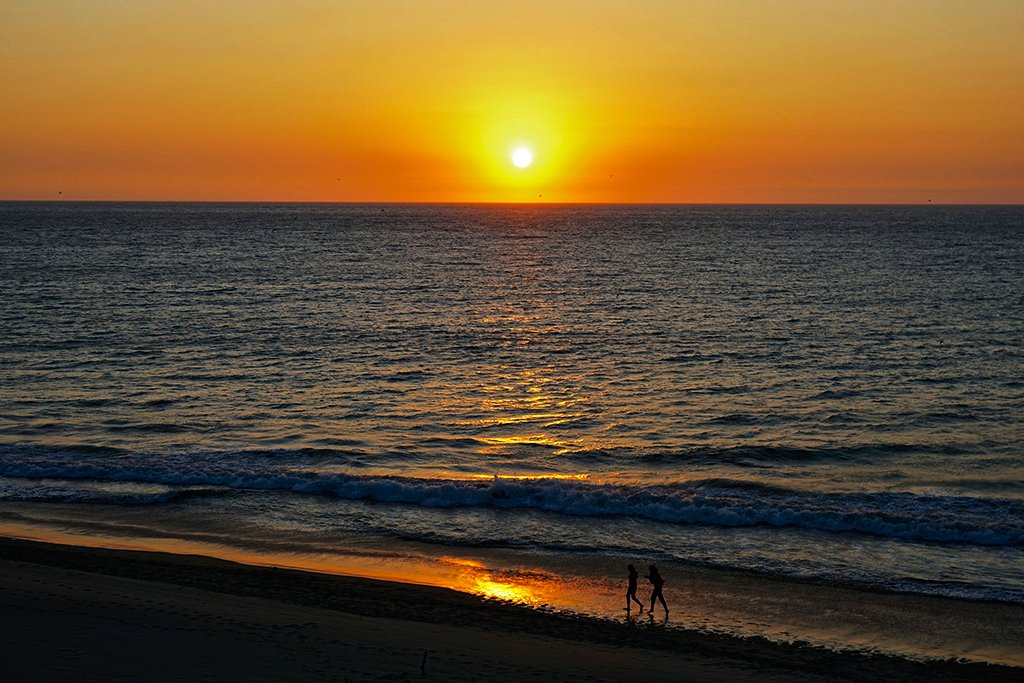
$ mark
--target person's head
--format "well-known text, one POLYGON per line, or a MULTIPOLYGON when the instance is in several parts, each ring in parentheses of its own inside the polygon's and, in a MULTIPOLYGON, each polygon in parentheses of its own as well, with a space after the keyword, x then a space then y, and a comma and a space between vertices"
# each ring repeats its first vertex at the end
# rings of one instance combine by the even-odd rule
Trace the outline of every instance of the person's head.
POLYGON ((650 565, 649 567, 649 571, 651 575, 658 575, 658 571, 654 565, 650 565))
POLYGON ((631 564, 628 564, 628 570, 630 574, 636 574, 637 572, 636 568, 631 564))

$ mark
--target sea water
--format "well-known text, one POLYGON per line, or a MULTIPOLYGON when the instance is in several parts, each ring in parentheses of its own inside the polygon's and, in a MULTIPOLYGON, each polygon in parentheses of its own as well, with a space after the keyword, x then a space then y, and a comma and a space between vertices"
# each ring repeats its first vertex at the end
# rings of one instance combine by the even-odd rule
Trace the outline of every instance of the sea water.
MULTIPOLYGON (((625 562, 779 578, 882 592, 1020 604, 1024 590, 1024 207, 658 206, 1 203, 0 212, 0 521, 37 523, 81 534, 193 540, 310 555, 361 549, 383 575, 412 555, 468 562, 501 562, 510 571, 544 571, 618 586, 625 562)), ((526 598, 506 575, 507 598, 526 598)))

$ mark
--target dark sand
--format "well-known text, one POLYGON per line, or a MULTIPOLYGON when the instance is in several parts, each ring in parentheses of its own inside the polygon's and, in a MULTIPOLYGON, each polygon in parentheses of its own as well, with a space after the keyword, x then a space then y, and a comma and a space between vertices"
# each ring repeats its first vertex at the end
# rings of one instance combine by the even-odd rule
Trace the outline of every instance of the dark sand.
POLYGON ((1024 681, 1024 669, 952 662, 921 663, 883 656, 832 653, 818 649, 666 629, 642 619, 633 625, 555 615, 488 601, 446 589, 243 565, 203 557, 77 547, 16 540, 0 540, 0 673, 9 681, 173 680, 318 681, 669 681, 1024 681))

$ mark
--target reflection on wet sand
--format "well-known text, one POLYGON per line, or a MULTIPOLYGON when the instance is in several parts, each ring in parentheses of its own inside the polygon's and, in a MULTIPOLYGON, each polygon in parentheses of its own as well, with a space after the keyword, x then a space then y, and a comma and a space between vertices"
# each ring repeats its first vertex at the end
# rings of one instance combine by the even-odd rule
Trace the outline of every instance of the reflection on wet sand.
POLYGON ((486 598, 527 605, 536 607, 546 603, 541 597, 544 593, 546 576, 538 574, 530 584, 525 579, 525 572, 496 571, 479 561, 449 556, 443 556, 437 561, 457 567, 460 584, 448 587, 479 595, 486 598), (535 580, 540 576, 542 580, 535 580))
MULTIPOLYGON (((898 652, 914 656, 948 656, 951 651, 966 659, 1023 665, 1019 644, 1024 636, 1024 613, 1019 605, 974 602, 924 596, 872 593, 836 586, 807 584, 733 572, 669 565, 662 567, 666 580, 666 596, 673 608, 670 621, 662 614, 628 613, 623 610, 623 558, 591 556, 583 562, 553 555, 493 549, 440 553, 436 545, 395 542, 386 547, 335 542, 332 547, 307 545, 261 539, 258 546, 243 546, 243 537, 212 542, 208 533, 187 534, 180 529, 152 529, 142 536, 140 527, 114 519, 102 532, 96 522, 103 510, 95 506, 83 511, 81 523, 72 518, 76 506, 60 506, 61 524, 30 519, 26 506, 0 504, 0 536, 67 544, 209 556, 242 563, 444 587, 488 599, 524 605, 536 609, 598 617, 638 625, 650 624, 791 642, 799 639, 826 647, 852 646, 898 652)), ((638 596, 649 603, 650 587, 642 584, 638 596)), ((46 507, 35 505, 32 516, 46 507)))

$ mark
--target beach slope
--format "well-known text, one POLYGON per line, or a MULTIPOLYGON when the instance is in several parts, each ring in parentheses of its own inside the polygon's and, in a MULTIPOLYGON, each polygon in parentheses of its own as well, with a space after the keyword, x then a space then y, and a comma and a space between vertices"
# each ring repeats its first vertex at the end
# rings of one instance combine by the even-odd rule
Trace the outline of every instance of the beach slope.
POLYGON ((88 680, 351 681, 650 681, 655 680, 718 681, 1020 680, 1020 669, 951 662, 919 663, 892 657, 832 653, 816 649, 664 629, 643 619, 631 625, 542 613, 440 588, 244 565, 202 557, 77 547, 16 540, 0 540, 0 628, 4 634, 0 666, 7 680, 83 681, 88 680))

